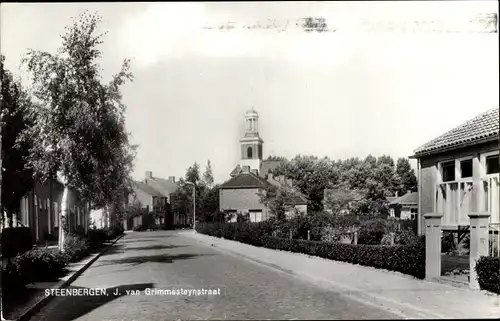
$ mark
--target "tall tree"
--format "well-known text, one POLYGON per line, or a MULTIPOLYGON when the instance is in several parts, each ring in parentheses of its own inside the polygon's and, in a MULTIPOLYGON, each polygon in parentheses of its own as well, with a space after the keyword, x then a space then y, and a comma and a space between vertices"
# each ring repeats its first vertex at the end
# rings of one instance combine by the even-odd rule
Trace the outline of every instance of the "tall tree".
POLYGON ((23 61, 32 75, 32 87, 36 103, 31 105, 30 115, 34 125, 23 132, 23 137, 34 141, 27 162, 42 181, 59 176, 64 185, 63 201, 61 208, 59 246, 62 251, 67 230, 66 218, 67 214, 67 196, 70 188, 75 189, 83 200, 90 201, 93 207, 103 207, 112 202, 116 192, 124 183, 132 166, 130 161, 133 156, 128 141, 128 134, 125 129, 125 107, 121 101, 120 85, 133 78, 130 68, 130 60, 125 60, 119 73, 114 75, 109 84, 101 84, 100 68, 97 60, 102 56, 97 46, 102 43, 102 34, 96 36, 96 30, 102 19, 98 15, 85 12, 70 26, 66 27, 66 32, 62 36, 62 45, 57 54, 30 50, 23 61))
POLYGON ((200 171, 199 164, 196 162, 186 170, 185 180, 193 183, 198 184, 200 180, 200 171))
POLYGON ((207 162, 207 164, 205 170, 205 171, 203 174, 203 181, 205 186, 209 188, 210 188, 213 186, 214 180, 211 163, 209 159, 207 162))
POLYGON ((29 101, 26 93, 18 82, 14 80, 12 75, 4 66, 5 57, 1 54, 0 59, 1 85, 0 108, 2 116, 1 123, 1 152, 2 158, 0 167, 2 184, 1 195, 1 205, 0 209, 3 220, 4 210, 5 210, 12 226, 12 217, 14 213, 19 214, 20 200, 32 186, 33 178, 33 172, 25 167, 31 144, 30 140, 20 144, 16 143, 19 138, 21 133, 30 125, 25 117, 27 105, 29 101))
POLYGON ((400 178, 402 187, 399 191, 400 195, 404 194, 408 191, 417 191, 417 180, 414 169, 412 169, 409 160, 406 158, 399 158, 397 162, 396 168, 396 172, 400 178))

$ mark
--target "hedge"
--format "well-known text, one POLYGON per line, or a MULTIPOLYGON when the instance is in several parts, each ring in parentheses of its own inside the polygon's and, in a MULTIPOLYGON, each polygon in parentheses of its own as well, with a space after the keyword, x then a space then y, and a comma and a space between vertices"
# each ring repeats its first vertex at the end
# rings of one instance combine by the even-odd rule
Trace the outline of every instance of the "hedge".
POLYGON ((482 290, 486 290, 500 295, 500 257, 481 256, 477 262, 475 268, 478 278, 478 282, 482 290))
POLYGON ((266 221, 256 223, 224 223, 202 224, 197 224, 197 231, 200 233, 237 241, 256 246, 261 246, 272 249, 281 250, 317 256, 333 260, 390 270, 408 274, 421 279, 425 278, 425 242, 419 241, 410 245, 397 245, 393 246, 375 245, 330 243, 318 241, 312 241, 272 237, 272 232, 275 227, 272 222, 266 221))
POLYGON ((306 254, 339 261, 395 271, 410 275, 420 279, 425 278, 425 248, 422 244, 386 246, 382 245, 360 245, 301 240, 286 239, 263 236, 262 241, 264 247, 268 248, 306 254))
POLYGON ((87 238, 75 235, 68 235, 65 241, 65 251, 61 252, 56 248, 51 248, 45 247, 35 248, 24 253, 16 256, 8 263, 2 267, 2 289, 7 293, 13 293, 24 288, 28 283, 50 281, 64 275, 67 265, 81 260, 90 254, 92 249, 101 247, 106 240, 112 237, 114 238, 124 232, 120 227, 109 230, 97 229, 89 230, 87 238))

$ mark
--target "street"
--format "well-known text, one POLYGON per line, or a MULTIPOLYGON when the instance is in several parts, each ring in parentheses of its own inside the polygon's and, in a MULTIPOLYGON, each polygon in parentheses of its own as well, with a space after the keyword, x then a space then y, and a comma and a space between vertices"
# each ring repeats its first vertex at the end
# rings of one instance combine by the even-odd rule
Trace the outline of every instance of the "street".
POLYGON ((378 308, 362 304, 346 297, 334 289, 328 290, 314 285, 280 271, 258 265, 251 262, 217 250, 186 236, 179 235, 177 231, 160 231, 156 232, 130 232, 102 256, 71 285, 69 289, 85 289, 106 288, 106 294, 79 296, 57 296, 35 316, 31 320, 63 321, 78 320, 123 320, 222 319, 378 319, 397 318, 397 316, 378 308), (146 295, 144 290, 154 289, 177 289, 200 290, 220 289, 220 295, 146 295))

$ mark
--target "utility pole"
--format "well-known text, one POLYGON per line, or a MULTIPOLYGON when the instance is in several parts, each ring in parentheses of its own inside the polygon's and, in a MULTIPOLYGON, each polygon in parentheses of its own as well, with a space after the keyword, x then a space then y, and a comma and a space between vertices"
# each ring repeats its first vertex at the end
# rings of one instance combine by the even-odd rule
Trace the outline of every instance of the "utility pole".
POLYGON ((193 231, 196 232, 196 228, 195 230, 196 224, 196 185, 192 182, 186 181, 186 184, 192 185, 193 189, 193 231))

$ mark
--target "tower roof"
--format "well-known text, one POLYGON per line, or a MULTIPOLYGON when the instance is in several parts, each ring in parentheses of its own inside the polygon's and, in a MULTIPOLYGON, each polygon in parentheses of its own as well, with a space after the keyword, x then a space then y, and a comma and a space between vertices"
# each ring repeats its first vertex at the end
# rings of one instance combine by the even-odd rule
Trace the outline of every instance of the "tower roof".
POLYGON ((258 117, 258 114, 253 107, 251 109, 247 110, 245 116, 248 117, 258 117))

